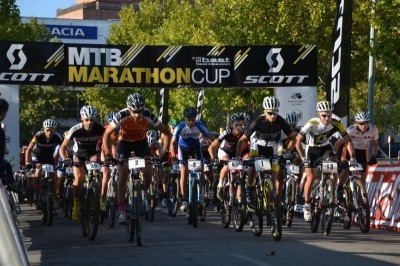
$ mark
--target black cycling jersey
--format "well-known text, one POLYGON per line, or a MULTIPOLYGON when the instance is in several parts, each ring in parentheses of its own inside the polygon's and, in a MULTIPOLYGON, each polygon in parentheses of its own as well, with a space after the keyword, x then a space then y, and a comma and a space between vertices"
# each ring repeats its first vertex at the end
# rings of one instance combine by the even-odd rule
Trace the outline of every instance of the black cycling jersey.
POLYGON ((245 133, 244 133, 249 140, 253 133, 255 133, 255 138, 259 140, 272 141, 278 143, 281 138, 281 130, 287 135, 291 134, 291 129, 285 119, 278 115, 275 121, 271 122, 267 120, 265 115, 261 115, 254 120, 249 126, 245 133))
POLYGON ((46 136, 44 131, 38 131, 34 136, 31 142, 35 144, 34 148, 33 149, 33 156, 37 157, 41 163, 43 160, 48 161, 52 161, 53 159, 53 155, 57 146, 61 145, 61 144, 63 140, 62 136, 57 132, 54 132, 53 136, 48 140, 46 140, 46 136))
POLYGON ((220 134, 217 140, 221 143, 220 148, 229 154, 230 153, 235 153, 236 151, 236 147, 239 139, 242 137, 243 133, 242 131, 240 134, 234 134, 232 130, 232 128, 228 128, 220 134))
POLYGON ((89 157, 93 155, 98 154, 100 150, 99 142, 102 137, 105 130, 103 126, 99 123, 95 122, 91 131, 87 132, 84 128, 83 123, 80 123, 72 127, 68 132, 66 138, 74 142, 73 150, 75 156, 84 157, 89 157))

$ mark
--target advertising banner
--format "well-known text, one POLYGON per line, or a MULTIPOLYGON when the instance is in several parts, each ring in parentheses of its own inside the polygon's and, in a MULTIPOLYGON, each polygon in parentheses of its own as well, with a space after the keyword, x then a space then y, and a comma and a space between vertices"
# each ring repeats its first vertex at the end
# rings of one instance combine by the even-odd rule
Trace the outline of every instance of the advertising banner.
POLYGON ((59 86, 100 87, 188 87, 258 87, 317 86, 317 54, 315 46, 305 45, 242 47, 238 46, 179 46, 109 45, 18 42, 0 41, 0 73, 0 84, 49 85, 59 86))
POLYGON ((370 166, 368 167, 367 186, 368 195, 370 203, 371 215, 371 227, 390 229, 400 232, 400 165, 398 164, 394 165, 386 165, 370 166))

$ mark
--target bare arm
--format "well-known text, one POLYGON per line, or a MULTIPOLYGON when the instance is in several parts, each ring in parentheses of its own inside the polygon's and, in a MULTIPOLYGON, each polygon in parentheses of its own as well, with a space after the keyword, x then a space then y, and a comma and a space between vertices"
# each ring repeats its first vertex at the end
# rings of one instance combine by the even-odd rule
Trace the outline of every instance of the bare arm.
POLYGON ((305 155, 302 145, 302 141, 306 137, 301 134, 297 134, 296 139, 296 141, 295 146, 297 151, 301 158, 304 158, 305 156, 305 155))
POLYGON ((218 140, 214 140, 211 144, 208 149, 211 159, 214 159, 216 156, 216 152, 217 150, 220 146, 220 142, 218 140))
POLYGON ((155 128, 159 130, 163 133, 163 139, 162 141, 164 150, 169 150, 170 144, 170 142, 172 135, 168 129, 168 127, 162 123, 161 123, 155 127, 155 128))
POLYGON ((242 152, 244 145, 248 140, 247 136, 246 135, 242 135, 242 137, 238 140, 236 152, 236 156, 240 156, 242 152))
POLYGON ((31 144, 30 142, 25 152, 25 162, 26 164, 29 163, 31 164, 32 162, 31 155, 35 144, 31 142, 31 144))
POLYGON ((111 154, 112 154, 111 139, 111 133, 112 135, 115 131, 117 134, 118 129, 117 127, 109 126, 108 126, 103 134, 103 139, 104 155, 111 154))
POLYGON ((343 138, 346 144, 347 149, 349 153, 351 159, 355 158, 355 150, 354 145, 349 135, 347 134, 343 136, 343 138))
POLYGON ((65 138, 62 143, 60 147, 59 153, 61 158, 62 158, 63 161, 67 158, 69 157, 68 150, 68 148, 70 144, 71 140, 65 138))
POLYGON ((288 137, 289 141, 287 148, 288 150, 292 151, 296 146, 296 138, 293 132, 291 133, 290 133, 288 137))

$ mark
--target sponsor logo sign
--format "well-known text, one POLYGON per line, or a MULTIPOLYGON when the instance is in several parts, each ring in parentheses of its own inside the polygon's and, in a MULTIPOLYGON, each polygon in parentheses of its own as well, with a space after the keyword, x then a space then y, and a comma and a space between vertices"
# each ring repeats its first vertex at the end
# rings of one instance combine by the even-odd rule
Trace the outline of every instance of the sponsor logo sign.
POLYGON ((96 40, 98 36, 97 30, 98 31, 97 27, 93 26, 83 26, 61 25, 46 25, 46 26, 50 31, 51 35, 61 39, 81 39, 96 40))

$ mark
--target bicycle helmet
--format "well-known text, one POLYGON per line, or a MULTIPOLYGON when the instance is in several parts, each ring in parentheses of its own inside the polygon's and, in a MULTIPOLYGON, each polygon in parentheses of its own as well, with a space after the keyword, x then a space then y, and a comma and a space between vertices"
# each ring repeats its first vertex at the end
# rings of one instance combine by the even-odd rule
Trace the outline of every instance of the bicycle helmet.
POLYGON ((93 119, 97 117, 97 113, 96 109, 92 106, 83 106, 80 111, 80 114, 83 119, 93 119))
POLYGON ((327 101, 321 101, 317 103, 316 109, 318 112, 329 111, 333 111, 334 107, 332 103, 327 101))
POLYGON ((157 142, 158 137, 158 133, 154 130, 148 130, 146 134, 148 145, 151 145, 155 143, 156 142, 157 142))
POLYGON ((286 120, 288 124, 297 124, 299 119, 298 120, 298 116, 296 112, 291 112, 293 113, 287 113, 285 117, 285 121, 286 120))
POLYGON ((127 96, 126 103, 128 108, 134 111, 140 111, 144 109, 145 105, 145 100, 143 96, 141 94, 137 93, 134 93, 127 96))
POLYGON ((186 107, 184 110, 183 114, 185 118, 195 118, 197 115, 197 111, 195 107, 186 107))
POLYGON ((369 113, 365 112, 358 112, 355 116, 355 118, 354 116, 356 122, 369 122, 370 118, 369 113))
POLYGON ((108 116, 108 121, 110 124, 113 120, 116 113, 110 113, 108 116))
POLYGON ((44 121, 43 124, 43 128, 56 128, 57 126, 57 122, 55 120, 51 119, 48 119, 44 121))
POLYGON ((249 123, 251 118, 249 117, 251 116, 246 113, 244 112, 240 114, 242 115, 245 122, 248 123, 249 123))
POLYGON ((280 105, 280 103, 278 99, 274 96, 268 96, 264 98, 263 102, 263 106, 265 110, 278 110, 280 105))
POLYGON ((169 122, 168 124, 170 125, 168 126, 175 127, 179 124, 179 120, 176 118, 172 118, 169 122))
POLYGON ((234 113, 236 114, 232 114, 230 117, 230 122, 233 123, 237 121, 243 121, 244 119, 243 115, 241 114, 243 113, 234 113))

